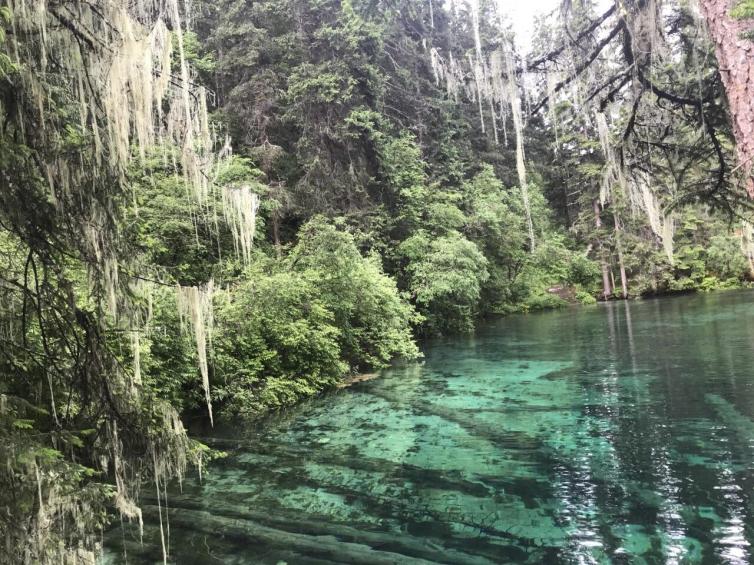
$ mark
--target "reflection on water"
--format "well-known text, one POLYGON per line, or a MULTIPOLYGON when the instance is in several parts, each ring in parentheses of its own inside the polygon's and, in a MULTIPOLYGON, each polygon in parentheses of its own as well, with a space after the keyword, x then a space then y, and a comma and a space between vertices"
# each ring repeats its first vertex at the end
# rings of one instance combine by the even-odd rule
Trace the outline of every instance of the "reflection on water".
MULTIPOLYGON (((179 563, 608 563, 751 563, 754 523, 754 293, 738 292, 609 305, 502 319, 486 326, 475 336, 427 343, 425 363, 386 371, 383 377, 312 401, 273 418, 258 428, 219 430, 205 441, 230 455, 214 465, 201 484, 196 479, 170 494, 170 560, 179 563)), ((140 546, 136 530, 109 532, 107 562, 149 563, 162 560, 155 501, 145 501, 145 543, 140 546)))

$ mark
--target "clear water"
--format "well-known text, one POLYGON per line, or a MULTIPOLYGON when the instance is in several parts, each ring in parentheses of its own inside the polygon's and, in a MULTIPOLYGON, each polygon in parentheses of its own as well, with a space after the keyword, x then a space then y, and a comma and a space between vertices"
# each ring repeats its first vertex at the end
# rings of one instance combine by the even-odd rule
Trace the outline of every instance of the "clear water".
MULTIPOLYGON (((205 441, 228 452, 228 458, 214 464, 201 484, 193 479, 170 495, 169 560, 179 563, 573 563, 750 563, 754 561, 754 328, 754 292, 733 292, 614 304, 500 319, 483 327, 476 336, 427 343, 424 363, 386 371, 380 378, 310 401, 249 430, 242 427, 219 430, 205 441)), ((134 530, 115 530, 108 535, 109 561, 121 562, 124 546, 130 563, 162 562, 156 508, 146 503, 147 526, 143 548, 134 530)))

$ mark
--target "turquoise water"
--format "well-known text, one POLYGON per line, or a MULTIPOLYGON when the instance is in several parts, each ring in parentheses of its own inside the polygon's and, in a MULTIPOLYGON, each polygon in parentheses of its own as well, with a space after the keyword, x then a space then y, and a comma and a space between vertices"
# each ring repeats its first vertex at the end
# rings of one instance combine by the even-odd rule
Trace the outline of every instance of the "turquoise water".
MULTIPOLYGON (((217 431, 204 441, 229 453, 227 458, 214 464, 201 483, 194 478, 170 493, 169 560, 175 563, 471 563, 751 563, 754 559, 754 292, 731 292, 606 305, 501 319, 483 326, 475 336, 426 343, 424 363, 385 371, 381 377, 308 402, 252 428, 236 427, 217 431)), ((145 501, 147 526, 142 547, 134 530, 109 533, 110 561, 121 562, 124 547, 130 563, 162 562, 156 507, 145 501)))

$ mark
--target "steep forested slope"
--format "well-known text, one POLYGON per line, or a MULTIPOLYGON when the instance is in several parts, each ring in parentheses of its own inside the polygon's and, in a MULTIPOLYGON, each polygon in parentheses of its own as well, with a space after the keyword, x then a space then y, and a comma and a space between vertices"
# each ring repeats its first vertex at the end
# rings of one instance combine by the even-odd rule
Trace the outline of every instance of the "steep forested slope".
MULTIPOLYGON (((754 241, 745 191, 748 148, 736 153, 724 86, 701 14, 685 3, 628 2, 597 13, 591 3, 570 3, 539 23, 531 55, 519 52, 502 5, 474 0, 439 5, 417 0, 355 0, 85 1, 9 0, 0 9, 0 473, 3 541, 10 562, 55 562, 93 556, 109 508, 140 522, 139 493, 146 481, 159 498, 169 480, 206 461, 209 450, 188 438, 181 417, 256 416, 334 386, 349 374, 381 368, 396 358, 416 359, 418 336, 470 331, 484 315, 681 290, 704 290, 745 284, 752 274, 754 241)), ((745 2, 738 15, 751 15, 745 2)), ((738 97, 729 109, 740 113, 738 97)))

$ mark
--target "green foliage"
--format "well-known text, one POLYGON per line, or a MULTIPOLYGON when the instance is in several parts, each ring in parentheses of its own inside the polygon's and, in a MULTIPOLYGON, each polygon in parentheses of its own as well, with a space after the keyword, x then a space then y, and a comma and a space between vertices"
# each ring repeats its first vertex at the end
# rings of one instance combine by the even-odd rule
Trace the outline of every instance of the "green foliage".
MULTIPOLYGON (((384 274, 376 256, 363 257, 355 246, 353 235, 318 217, 302 227, 297 245, 283 259, 274 259, 257 252, 255 263, 232 277, 238 282, 216 295, 211 379, 214 399, 220 413, 254 417, 333 387, 346 373, 383 367, 394 357, 417 358, 418 352, 412 336, 412 325, 420 321, 413 309, 398 292, 394 281, 384 274)), ((161 397, 170 400, 172 405, 187 410, 202 406, 204 399, 197 385, 198 379, 193 340, 186 332, 182 332, 172 289, 162 287, 153 294, 153 331, 142 340, 141 365, 145 383, 161 397)), ((229 274, 217 265, 213 272, 229 274)), ((157 217, 165 214, 155 207, 157 217)))
POLYGON ((406 222, 409 229, 414 229, 420 225, 429 195, 426 176, 420 150, 413 137, 409 133, 405 132, 396 137, 380 136, 377 141, 377 147, 381 171, 385 184, 397 198, 396 207, 399 220, 406 222))
POLYGON ((582 290, 578 290, 575 295, 576 300, 580 303, 586 305, 591 305, 597 303, 596 299, 592 293, 582 290))
POLYGON ((539 291, 534 291, 529 296, 524 304, 522 309, 525 311, 531 311, 555 309, 564 307, 568 305, 568 302, 555 294, 539 291))
POLYGON ((334 316, 317 294, 317 290, 302 276, 293 272, 278 272, 255 268, 250 279, 231 292, 220 295, 217 300, 216 310, 217 330, 214 343, 214 365, 216 373, 214 389, 217 400, 226 404, 226 413, 255 416, 267 410, 289 405, 304 397, 312 395, 336 384, 347 373, 347 365, 342 361, 339 343, 340 331, 334 324, 334 316))
POLYGON ((632 242, 626 257, 626 266, 629 271, 630 295, 638 296, 659 294, 670 291, 672 283, 674 279, 673 268, 666 255, 650 242, 638 240, 632 242))
POLYGON ((528 259, 517 282, 519 293, 517 297, 523 310, 539 310, 564 306, 568 302, 563 298, 551 292, 551 288, 559 287, 569 296, 569 300, 576 299, 576 292, 582 292, 580 301, 584 301, 584 294, 595 294, 599 276, 599 268, 597 264, 582 254, 569 249, 564 238, 556 234, 552 234, 546 239, 540 242, 535 251, 528 259))
POLYGON ((114 489, 104 481, 104 477, 91 468, 71 460, 72 452, 81 456, 83 443, 76 435, 69 434, 69 441, 60 441, 60 449, 50 448, 42 431, 45 425, 38 419, 12 419, 28 410, 23 403, 0 394, 3 407, 0 411, 0 455, 4 462, 0 474, 0 481, 5 487, 0 492, 0 506, 4 509, 0 522, 8 547, 38 563, 64 562, 68 548, 78 548, 83 558, 92 546, 81 542, 80 532, 97 532, 110 522, 107 510, 107 502, 112 499, 114 489), (46 524, 47 535, 39 541, 33 534, 40 524, 46 524), (50 528, 48 521, 66 526, 59 528, 50 528), (8 426, 11 421, 16 425, 8 426))
POLYGON ((739 238, 723 234, 713 236, 705 252, 706 264, 705 266, 709 273, 721 280, 741 280, 745 277, 749 267, 746 259, 741 251, 741 243, 739 238))
POLYGON ((8 54, 3 51, 6 35, 5 26, 10 24, 12 16, 11 9, 7 6, 0 6, 0 80, 16 71, 16 67, 8 54))
POLYGON ((739 19, 749 19, 754 18, 754 0, 740 0, 733 8, 730 13, 732 18, 739 19))
POLYGON ((685 210, 681 216, 680 227, 675 236, 676 246, 672 263, 666 255, 648 242, 637 239, 630 241, 626 253, 626 264, 630 275, 631 295, 658 294, 668 292, 723 289, 740 286, 748 275, 749 265, 743 252, 741 238, 732 233, 727 222, 720 218, 701 216, 692 210, 685 210))
POLYGON ((527 245, 528 237, 523 216, 514 210, 517 204, 511 192, 505 190, 502 184, 496 176, 491 166, 485 165, 473 178, 465 183, 462 188, 464 210, 466 214, 464 232, 483 252, 488 261, 490 276, 485 282, 482 289, 482 301, 486 310, 499 310, 516 300, 516 282, 528 259, 527 245))
POLYGON ((688 244, 682 246, 676 250, 673 266, 677 275, 670 285, 670 290, 692 290, 700 285, 705 275, 704 247, 698 245, 688 244))
POLYGON ((378 256, 362 257, 357 248, 352 235, 319 217, 308 222, 299 232, 299 242, 292 250, 288 261, 292 270, 298 272, 317 290, 320 297, 334 313, 334 322, 341 332, 339 340, 343 355, 354 372, 383 367, 394 357, 414 358, 419 354, 411 336, 411 325, 418 321, 413 309, 398 292, 395 282, 383 273, 378 256))
MULTIPOLYGON (((249 160, 236 156, 221 165, 216 174, 215 185, 207 208, 202 208, 189 196, 184 176, 173 169, 169 151, 155 151, 132 172, 132 187, 135 193, 134 206, 128 210, 126 235, 134 247, 144 254, 144 261, 168 271, 174 280, 184 285, 199 284, 209 279, 215 266, 223 257, 228 258, 235 256, 231 234, 222 217, 220 187, 244 184, 250 185, 257 193, 265 194, 267 189, 257 181, 262 173, 254 168, 249 160)), ((262 230, 265 223, 260 219, 257 229, 262 230)))
MULTIPOLYGON (((696 111, 690 124, 671 122, 661 143, 674 151, 653 150, 651 167, 644 167, 648 144, 623 138, 621 160, 649 170, 660 208, 676 218, 675 257, 665 255, 660 237, 620 182, 600 196, 608 158, 590 121, 572 115, 577 106, 560 100, 551 120, 532 114, 525 129, 530 200, 536 247, 531 248, 512 150, 480 130, 478 108, 462 93, 457 101, 437 82, 427 61, 429 48, 474 52, 473 37, 437 5, 431 26, 427 1, 399 0, 392 4, 320 0, 223 0, 197 3, 194 30, 180 37, 193 81, 217 94, 212 127, 232 135, 235 155, 212 172, 210 197, 198 205, 178 165, 181 147, 160 147, 133 162, 122 187, 121 170, 110 170, 108 149, 94 157, 95 128, 103 141, 107 127, 100 108, 103 86, 86 81, 86 105, 81 105, 77 76, 59 76, 60 58, 43 52, 38 33, 27 33, 31 56, 16 64, 10 43, 26 32, 21 25, 10 35, 10 8, 0 7, 0 258, 2 349, 0 360, 0 480, 2 484, 0 526, 13 543, 35 529, 38 484, 89 508, 60 508, 65 525, 49 545, 77 547, 76 528, 92 532, 105 523, 104 508, 113 491, 93 469, 102 454, 103 431, 116 420, 125 446, 138 446, 125 455, 134 477, 149 477, 149 450, 206 458, 206 448, 191 442, 178 445, 166 406, 187 414, 203 404, 195 343, 176 310, 175 287, 217 281, 209 379, 217 413, 254 417, 334 387, 349 373, 385 367, 395 357, 419 357, 412 333, 470 332, 479 317, 492 313, 556 308, 572 302, 593 303, 602 292, 602 271, 616 279, 625 270, 631 295, 733 287, 748 277, 750 266, 735 227, 715 209, 699 206, 699 201, 722 205, 706 177, 720 166, 706 135, 699 135, 696 111), (244 184, 262 196, 251 265, 240 262, 222 209, 222 189, 244 184), (134 294, 130 310, 117 319, 103 310, 106 284, 117 274, 118 296, 134 294), (134 383, 132 336, 138 328, 141 384, 134 383), (148 304, 136 296, 138 283, 157 280, 148 304), (98 276, 103 249, 114 249, 106 276, 98 276)), ((679 82, 678 94, 704 93, 705 123, 719 131, 724 160, 732 153, 724 111, 709 113, 710 102, 724 99, 705 46, 691 43, 689 22, 676 20, 683 55, 644 76, 661 84, 679 82)), ((616 81, 610 113, 616 132, 633 125, 636 139, 649 135, 646 110, 660 109, 649 95, 635 108, 621 97, 633 90, 616 81), (631 125, 630 108, 642 114, 631 125)), ((92 68, 106 69, 110 51, 97 47, 83 57, 92 68)), ((99 21, 79 46, 107 40, 108 27, 99 21)), ((598 70, 583 77, 620 76, 601 55, 598 70)), ((735 17, 751 17, 752 0, 744 0, 732 11, 735 17)), ((499 41, 498 31, 482 25, 485 46, 499 41)), ((496 116, 501 135, 510 131, 510 116, 496 116)), ((70 29, 60 20, 51 37, 70 29)))
POLYGON ((596 289, 596 285, 600 276, 600 272, 599 265, 595 261, 590 259, 585 255, 581 253, 571 252, 568 258, 568 269, 566 277, 566 281, 571 285, 580 287, 587 290, 596 289))
POLYGON ((476 245, 457 232, 451 232, 445 236, 434 238, 421 230, 401 244, 399 251, 407 261, 406 270, 410 278, 410 288, 420 312, 426 317, 428 330, 440 333, 472 330, 479 307, 478 304, 483 285, 489 277, 487 269, 488 261, 476 245))
POLYGON ((203 404, 203 395, 197 384, 199 380, 195 355, 195 345, 191 336, 182 327, 178 312, 174 288, 161 286, 154 290, 152 297, 153 331, 141 337, 141 368, 144 382, 155 395, 169 401, 171 405, 183 412, 203 404))
MULTIPOLYGON (((204 75, 208 75, 216 70, 217 64, 212 52, 206 52, 202 53, 203 47, 196 33, 192 31, 185 31, 182 35, 184 60, 195 70, 204 75)), ((173 43, 174 50, 178 52, 177 37, 173 36, 173 43)))
POLYGON ((375 109, 375 102, 382 92, 384 77, 375 60, 383 53, 381 29, 349 6, 333 2, 314 2, 307 0, 265 0, 261 2, 224 0, 206 4, 206 28, 211 31, 207 41, 216 47, 218 66, 218 91, 227 93, 223 113, 231 131, 251 151, 264 146, 270 138, 280 149, 282 166, 275 168, 273 180, 286 183, 290 191, 292 209, 325 212, 333 207, 364 206, 370 178, 367 170, 373 149, 367 139, 355 135, 346 118, 356 109, 375 109))

